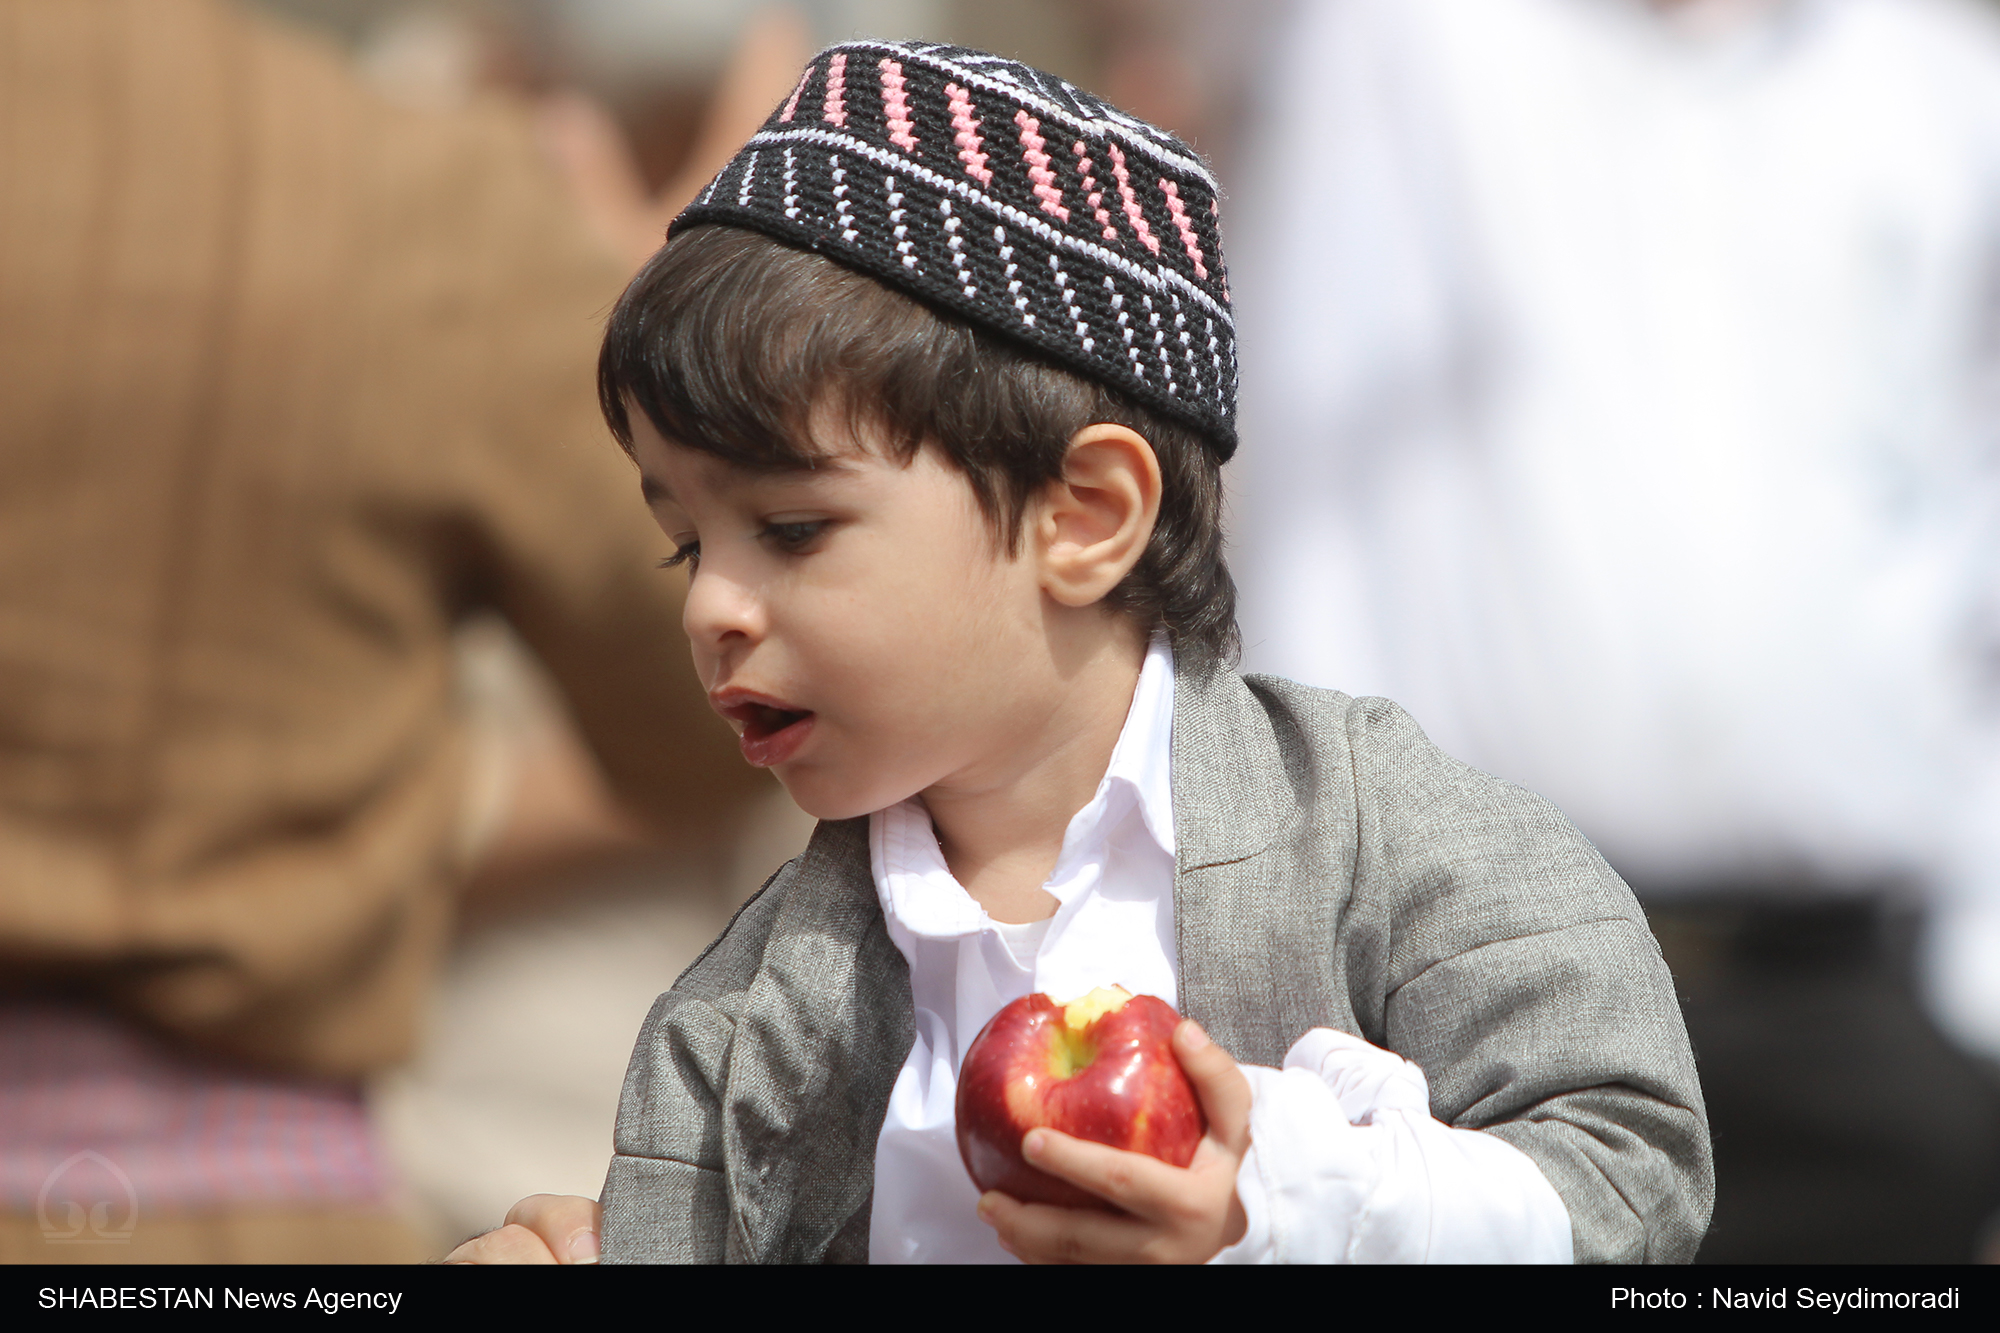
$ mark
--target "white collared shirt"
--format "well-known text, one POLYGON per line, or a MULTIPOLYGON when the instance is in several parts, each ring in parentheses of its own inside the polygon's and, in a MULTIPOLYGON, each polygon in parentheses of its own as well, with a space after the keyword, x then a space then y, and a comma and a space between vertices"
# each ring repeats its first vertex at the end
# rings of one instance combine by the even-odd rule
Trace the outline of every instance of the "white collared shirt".
MULTIPOLYGON (((869 1258, 876 1263, 1012 1262, 975 1210, 978 1194, 957 1151, 954 1109, 960 1056, 993 1014, 1016 998, 1040 991, 1065 1000, 1109 984, 1178 1004, 1173 892, 1176 848, 1170 785, 1174 676, 1170 649, 1157 637, 1147 653, 1130 711, 1094 798, 1070 820, 1055 869, 1044 887, 1060 904, 1050 920, 1022 925, 997 924, 950 874, 923 803, 915 797, 871 816, 871 862, 890 937, 909 963, 916 1037, 893 1090, 876 1151, 869 1258)), ((1315 1028, 1293 1046, 1282 1071, 1246 1066, 1253 1088, 1250 1150, 1237 1177, 1250 1231, 1217 1259, 1225 1262, 1456 1261, 1570 1261, 1568 1212, 1532 1162, 1499 1138, 1444 1126, 1429 1115, 1427 1086, 1418 1067, 1352 1036, 1315 1028)))
POLYGON ((877 1148, 870 1249, 872 1262, 1011 1262, 975 1211, 978 1196, 958 1153, 953 1113, 961 1054, 995 1012, 1017 998, 1040 991, 1066 1000, 1107 984, 1177 1003, 1172 889, 1175 847, 1169 778, 1173 700, 1172 654, 1162 638, 1149 648, 1124 728, 1093 799, 1071 819, 1055 869, 1044 887, 1061 904, 1050 922, 1006 928, 993 921, 948 870, 923 802, 914 797, 871 817, 871 858, 889 934, 910 965, 917 1038, 896 1082, 877 1148), (1037 927, 1045 931, 1025 966, 1010 951, 1007 935, 1031 943, 1037 927))

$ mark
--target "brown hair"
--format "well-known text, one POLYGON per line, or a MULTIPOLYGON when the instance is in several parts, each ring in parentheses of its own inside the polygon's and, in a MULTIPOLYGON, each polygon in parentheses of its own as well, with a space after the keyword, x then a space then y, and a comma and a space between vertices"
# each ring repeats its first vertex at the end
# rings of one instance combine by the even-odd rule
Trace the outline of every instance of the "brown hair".
POLYGON ((1028 502, 1041 487, 1060 478, 1069 440, 1086 425, 1105 422, 1127 426, 1148 440, 1162 469, 1163 492, 1158 518, 1141 560, 1105 601, 1148 629, 1165 628, 1182 670, 1204 671, 1236 657, 1235 589, 1223 559, 1219 462, 1201 434, 1135 404, 1119 392, 1044 361, 1026 349, 933 309, 829 260, 735 227, 704 226, 678 234, 636 276, 612 312, 599 362, 600 405, 614 435, 630 451, 629 403, 637 405, 663 437, 755 471, 809 466, 820 454, 807 429, 817 407, 884 427, 903 462, 929 441, 965 476, 1000 541, 1013 553, 1028 502))

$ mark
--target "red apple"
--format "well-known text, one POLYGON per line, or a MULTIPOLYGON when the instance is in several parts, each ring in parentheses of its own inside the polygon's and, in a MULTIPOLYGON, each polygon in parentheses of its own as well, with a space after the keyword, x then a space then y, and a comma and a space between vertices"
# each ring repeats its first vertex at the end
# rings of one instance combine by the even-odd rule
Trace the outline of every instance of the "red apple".
POLYGON ((1002 1008, 976 1038, 962 1060, 956 1096, 956 1136, 963 1161, 980 1191, 999 1190, 1021 1201, 1112 1210, 1110 1203, 1026 1163, 1020 1152, 1024 1134, 1041 1126, 1121 1149, 1144 1153, 1183 1168, 1190 1162, 1207 1126, 1198 1097, 1169 1043, 1181 1017, 1157 996, 1133 996, 1119 988, 1101 988, 1065 1005, 1044 994, 1030 994, 1002 1008))

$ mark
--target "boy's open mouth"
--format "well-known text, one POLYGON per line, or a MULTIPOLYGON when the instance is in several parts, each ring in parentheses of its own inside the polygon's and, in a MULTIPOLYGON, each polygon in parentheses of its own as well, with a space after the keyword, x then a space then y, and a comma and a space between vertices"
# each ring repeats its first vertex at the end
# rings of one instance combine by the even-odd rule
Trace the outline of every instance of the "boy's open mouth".
POLYGON ((713 700, 719 712, 742 727, 739 743, 746 761, 756 766, 766 767, 784 762, 803 744, 812 727, 814 715, 810 710, 794 709, 766 699, 742 695, 731 698, 726 694, 713 700))
POLYGON ((803 710, 790 710, 759 704, 746 705, 743 717, 745 724, 744 736, 762 739, 780 732, 803 718, 810 716, 810 712, 803 710))

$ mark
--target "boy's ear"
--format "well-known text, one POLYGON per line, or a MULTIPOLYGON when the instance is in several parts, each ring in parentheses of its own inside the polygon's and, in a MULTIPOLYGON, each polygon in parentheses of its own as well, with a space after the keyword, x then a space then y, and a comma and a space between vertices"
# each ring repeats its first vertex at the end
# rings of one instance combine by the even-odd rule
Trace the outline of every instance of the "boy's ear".
POLYGON ((1138 562, 1147 547, 1159 510, 1162 482, 1157 458, 1147 439, 1125 426, 1096 422, 1072 436, 1064 460, 1062 479, 1045 487, 1032 529, 1044 592, 1065 606, 1082 607, 1103 600, 1138 562))

